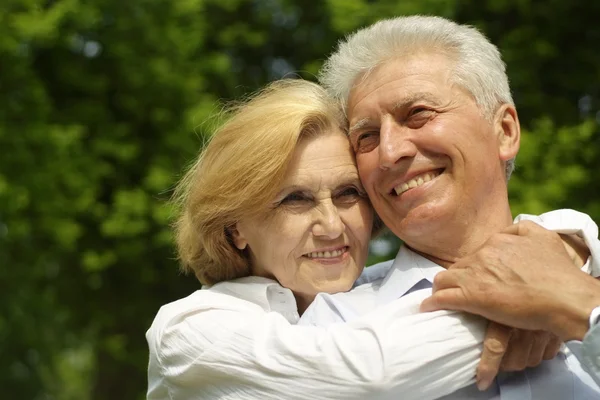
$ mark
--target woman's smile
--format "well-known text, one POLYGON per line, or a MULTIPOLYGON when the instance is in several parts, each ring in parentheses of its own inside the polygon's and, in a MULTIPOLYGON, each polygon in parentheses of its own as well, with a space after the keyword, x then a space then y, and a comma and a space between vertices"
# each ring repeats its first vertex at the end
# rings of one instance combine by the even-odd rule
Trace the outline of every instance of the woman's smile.
POLYGON ((339 247, 325 249, 321 249, 307 253, 303 257, 311 261, 318 262, 322 264, 331 265, 337 264, 347 260, 349 256, 349 246, 343 246, 339 247))

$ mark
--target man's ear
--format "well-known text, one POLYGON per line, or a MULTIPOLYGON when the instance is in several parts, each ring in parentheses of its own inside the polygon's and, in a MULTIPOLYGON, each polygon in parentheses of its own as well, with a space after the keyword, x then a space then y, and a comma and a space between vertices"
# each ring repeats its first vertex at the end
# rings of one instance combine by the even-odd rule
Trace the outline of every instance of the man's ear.
POLYGON ((519 150, 520 144, 520 126, 516 109, 513 105, 505 104, 497 110, 495 121, 495 131, 497 136, 499 149, 499 156, 502 161, 507 161, 515 158, 519 150))
POLYGON ((244 250, 247 246, 248 244, 246 239, 242 232, 240 232, 239 227, 238 228, 239 223, 236 223, 234 226, 229 228, 229 232, 233 241, 234 245, 240 250, 244 250))

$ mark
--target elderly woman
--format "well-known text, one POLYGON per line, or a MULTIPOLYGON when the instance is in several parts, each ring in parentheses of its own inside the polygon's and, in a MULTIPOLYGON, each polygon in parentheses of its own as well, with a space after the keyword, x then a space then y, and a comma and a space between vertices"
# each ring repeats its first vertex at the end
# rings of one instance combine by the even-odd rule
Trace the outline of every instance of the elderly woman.
POLYGON ((296 325, 301 315, 319 292, 334 293, 349 290, 363 271, 375 217, 359 179, 352 152, 342 128, 344 122, 341 114, 319 86, 299 79, 276 82, 231 112, 226 123, 220 128, 176 190, 182 211, 176 224, 178 251, 185 270, 193 272, 204 287, 189 296, 162 307, 147 334, 150 351, 148 399, 354 399, 377 398, 430 399, 439 397, 472 383, 479 358, 486 320, 447 311, 414 315, 399 300, 346 324, 335 324, 326 328, 296 325), (426 329, 431 320, 437 319, 436 329, 426 329))

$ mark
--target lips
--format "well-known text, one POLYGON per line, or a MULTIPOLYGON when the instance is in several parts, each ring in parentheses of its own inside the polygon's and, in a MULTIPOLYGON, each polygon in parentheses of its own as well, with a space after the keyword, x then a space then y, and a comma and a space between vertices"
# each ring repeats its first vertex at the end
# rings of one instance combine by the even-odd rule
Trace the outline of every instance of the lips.
POLYGON ((414 177, 409 180, 398 185, 392 190, 397 196, 409 190, 410 189, 418 187, 434 179, 442 173, 444 169, 438 169, 440 170, 428 171, 418 175, 414 177))

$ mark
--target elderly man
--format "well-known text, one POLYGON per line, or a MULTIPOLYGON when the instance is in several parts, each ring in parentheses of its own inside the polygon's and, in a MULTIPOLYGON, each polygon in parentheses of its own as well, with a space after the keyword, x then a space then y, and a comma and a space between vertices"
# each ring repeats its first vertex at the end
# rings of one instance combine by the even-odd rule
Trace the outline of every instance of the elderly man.
MULTIPOLYGON (((479 393, 473 385, 449 395, 447 399, 600 399, 600 390, 577 360, 577 355, 587 371, 598 379, 600 364, 600 327, 593 328, 600 304, 600 284, 590 276, 600 274, 599 264, 584 266, 585 274, 573 267, 569 256, 557 245, 559 236, 528 222, 513 225, 507 192, 507 184, 520 144, 520 128, 503 63, 497 48, 475 29, 435 17, 403 17, 377 23, 350 36, 328 60, 320 80, 346 111, 349 124, 349 138, 355 151, 360 177, 376 211, 388 227, 405 243, 393 263, 386 264, 381 277, 348 293, 320 295, 302 318, 306 323, 322 325, 337 321, 347 321, 376 307, 408 294, 419 301, 430 295, 433 282, 434 295, 423 303, 422 310, 452 309, 468 311, 513 327, 550 331, 564 340, 585 338, 582 350, 562 351, 557 358, 525 371, 502 375, 497 381, 478 381, 479 393)), ((558 213, 536 221, 565 233, 573 233, 568 224, 577 225, 579 214, 558 213)), ((586 243, 593 253, 598 250, 597 229, 584 230, 586 243)), ((533 343, 529 353, 543 354, 544 347, 533 343)))

